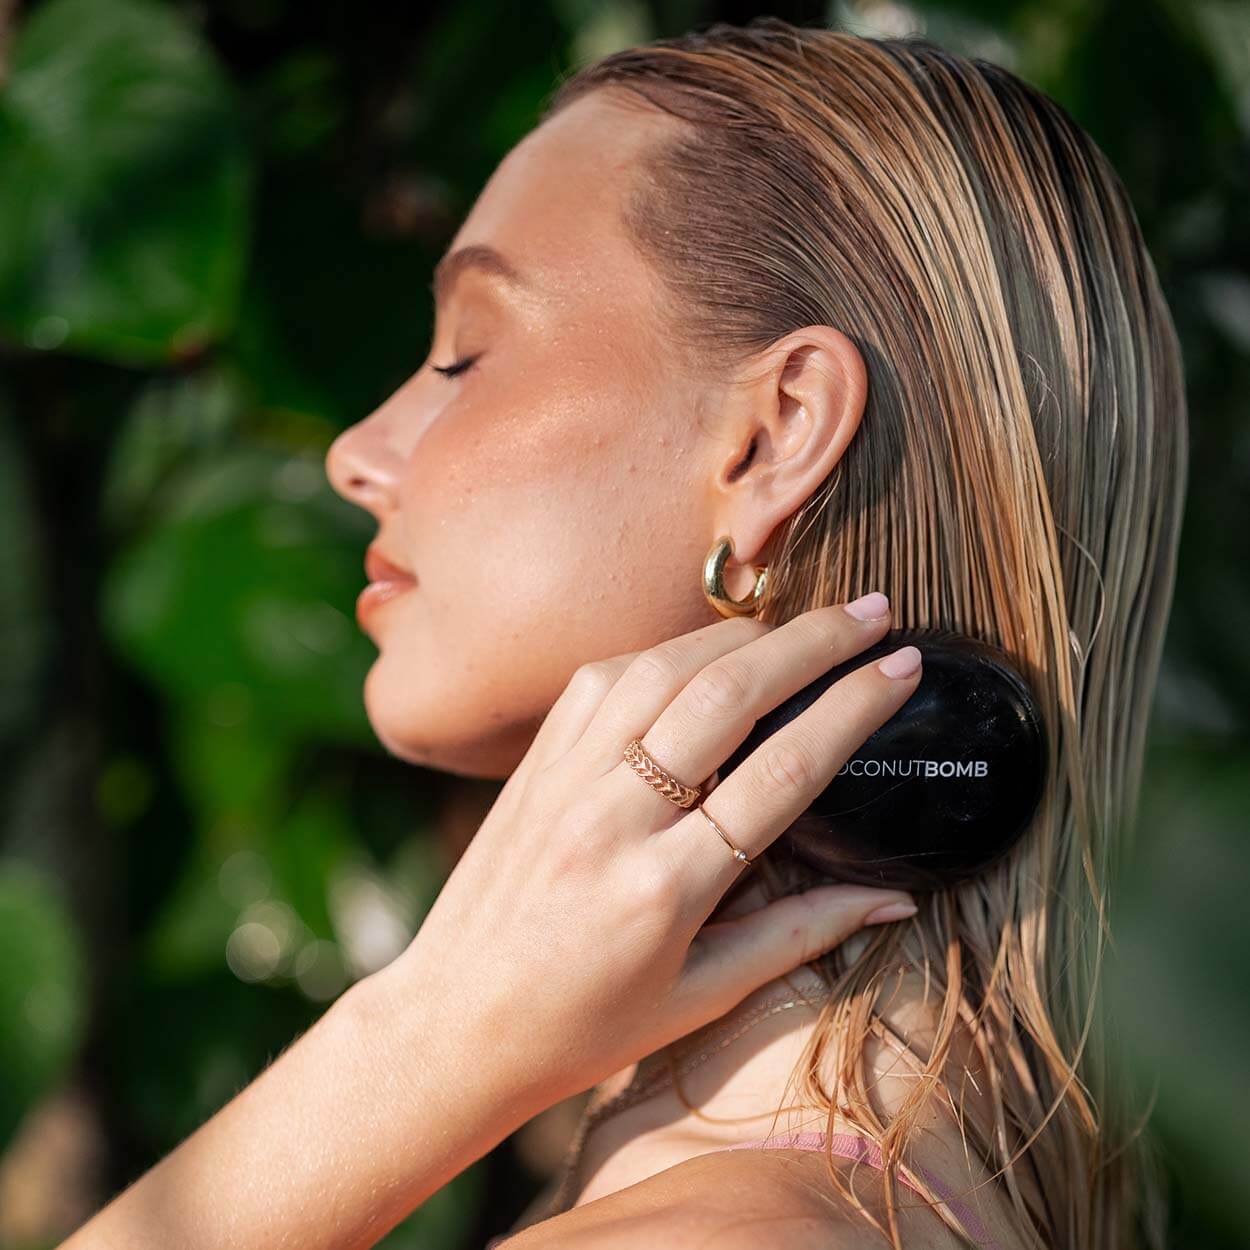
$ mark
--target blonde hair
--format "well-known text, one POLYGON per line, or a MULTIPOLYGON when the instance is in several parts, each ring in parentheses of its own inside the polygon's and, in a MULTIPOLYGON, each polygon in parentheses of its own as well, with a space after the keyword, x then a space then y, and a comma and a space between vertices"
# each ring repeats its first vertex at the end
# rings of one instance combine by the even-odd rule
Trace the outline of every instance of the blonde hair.
MULTIPOLYGON (((854 339, 868 366, 869 394, 861 426, 834 474, 776 535, 761 617, 774 623, 877 587, 889 593, 898 627, 945 626, 1003 647, 1040 697, 1052 750, 1044 797, 1032 827, 1007 857, 978 879, 925 896, 913 920, 881 929, 853 963, 836 949, 817 963, 834 990, 802 1063, 805 1093, 854 1121, 885 1155, 890 1243, 898 1247, 894 1171, 952 1059, 957 1027, 965 1030, 987 1081, 995 1124, 958 1121, 969 1152, 1002 1177, 1026 1240, 1050 1246, 1163 1247, 1167 1225, 1162 1176, 1150 1137, 1132 1122, 1130 1094, 1100 1007, 1109 889, 1134 827, 1148 720, 1172 594, 1188 455, 1182 364, 1175 330, 1123 184, 1095 143, 1054 101, 1000 66, 956 55, 920 37, 872 39, 765 18, 626 49, 579 69, 557 86, 543 117, 602 86, 687 122, 645 156, 624 209, 625 224, 658 277, 672 341, 709 369, 728 369, 804 324, 833 324, 854 339), (887 971, 902 958, 941 996, 937 1034, 913 1091, 886 1125, 867 1099, 863 1046, 881 1027, 878 996, 887 971), (840 1057, 832 1094, 815 1085, 816 1059, 833 1038, 840 1057)), ((787 866, 784 889, 817 880, 787 866)), ((831 1170, 834 1185, 879 1228, 831 1170)))

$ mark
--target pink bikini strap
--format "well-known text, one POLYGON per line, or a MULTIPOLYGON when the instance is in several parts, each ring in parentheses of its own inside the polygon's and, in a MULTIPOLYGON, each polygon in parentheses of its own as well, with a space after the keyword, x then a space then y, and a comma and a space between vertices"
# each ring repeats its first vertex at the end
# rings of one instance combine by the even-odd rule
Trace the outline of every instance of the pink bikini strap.
MULTIPOLYGON (((988 1250, 1002 1250, 1001 1246, 993 1239, 976 1213, 965 1203, 953 1197, 953 1192, 926 1168, 918 1167, 918 1171, 963 1225, 974 1242, 988 1250)), ((714 1151, 751 1147, 768 1149, 789 1148, 825 1150, 825 1132, 793 1132, 714 1148, 714 1151)), ((829 1138, 831 1154, 866 1162, 880 1170, 884 1170, 884 1159, 879 1147, 862 1136, 849 1134, 834 1134, 829 1138)), ((902 1173, 898 1173, 899 1181, 919 1194, 919 1187, 902 1173)))

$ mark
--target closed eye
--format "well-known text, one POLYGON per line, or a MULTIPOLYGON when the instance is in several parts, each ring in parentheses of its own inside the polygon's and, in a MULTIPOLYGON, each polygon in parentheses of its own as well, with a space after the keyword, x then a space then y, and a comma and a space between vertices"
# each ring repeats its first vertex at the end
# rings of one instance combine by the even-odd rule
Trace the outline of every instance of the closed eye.
POLYGON ((463 373, 470 369, 479 357, 470 357, 448 366, 430 365, 433 370, 447 378, 451 378, 463 373))

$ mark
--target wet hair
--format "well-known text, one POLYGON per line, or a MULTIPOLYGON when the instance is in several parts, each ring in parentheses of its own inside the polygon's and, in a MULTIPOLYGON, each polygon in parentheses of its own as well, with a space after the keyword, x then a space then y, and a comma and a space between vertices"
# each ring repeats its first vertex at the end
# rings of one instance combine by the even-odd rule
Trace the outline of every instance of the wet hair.
MULTIPOLYGON (((1139 1122, 1100 993, 1110 884, 1133 833, 1149 715, 1172 597, 1187 466, 1187 418, 1178 338, 1125 188, 1103 153, 1056 102, 999 65, 957 55, 921 37, 869 38, 762 17, 741 28, 726 24, 616 52, 572 72, 553 89, 544 119, 594 89, 681 120, 636 166, 623 224, 656 277, 669 340, 702 369, 727 372, 805 324, 834 325, 857 344, 870 384, 861 427, 828 480, 769 540, 769 589, 759 616, 775 623, 878 587, 891 597, 894 627, 948 627, 1003 647, 1040 696, 1053 750, 1043 801, 1031 829, 1007 858, 978 879, 924 896, 915 918, 879 929, 854 960, 839 947, 814 963, 833 990, 794 1078, 804 1099, 855 1122, 886 1156, 888 1238, 899 1247, 893 1197, 910 1138, 935 1111, 956 1116, 971 1159, 1006 1187, 1025 1245, 1163 1248, 1167 1217, 1155 1143, 1139 1122), (938 1022, 904 1103, 889 1112, 873 1102, 865 1048, 872 1035, 908 1045, 883 1019, 887 975, 901 964, 925 976, 938 1022), (969 1080, 987 1097, 968 1112, 959 1093, 969 1080), (831 1090, 819 1076, 825 1055, 837 1055, 831 1090)), ((820 879, 766 852, 760 863, 773 893, 797 889, 820 879)), ((907 1175, 930 1199, 937 1198, 910 1166, 907 1175)))

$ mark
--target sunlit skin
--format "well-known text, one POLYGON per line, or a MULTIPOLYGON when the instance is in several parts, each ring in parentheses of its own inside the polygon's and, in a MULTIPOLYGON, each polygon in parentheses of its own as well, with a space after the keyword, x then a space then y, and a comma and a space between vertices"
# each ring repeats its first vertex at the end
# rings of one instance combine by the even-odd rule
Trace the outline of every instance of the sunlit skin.
POLYGON ((639 154, 674 123, 662 114, 627 110, 599 92, 530 133, 499 165, 446 251, 488 244, 507 257, 530 285, 524 292, 479 269, 466 269, 440 306, 428 360, 393 395, 334 442, 326 462, 333 486, 378 519, 377 549, 416 575, 417 585, 369 614, 364 625, 380 652, 365 681, 365 704, 376 734, 389 751, 405 760, 464 775, 503 779, 515 768, 547 711, 581 662, 639 649, 719 619, 700 589, 701 562, 718 534, 729 533, 736 546, 727 577, 732 594, 746 594, 754 579, 744 564, 766 560, 769 536, 820 484, 852 438, 862 410, 864 375, 858 352, 844 336, 824 326, 787 335, 763 360, 763 377, 735 388, 731 378, 688 375, 661 331, 658 282, 618 224, 618 207, 639 154), (477 362, 452 380, 433 371, 469 357, 477 362), (754 445, 754 461, 735 482, 729 475, 754 445))
MULTIPOLYGON (((861 420, 868 387, 863 360, 849 337, 818 324, 786 334, 731 376, 708 376, 680 357, 663 331, 661 283, 625 233, 618 215, 641 153, 680 123, 662 113, 625 106, 602 90, 584 97, 525 137, 500 163, 445 252, 448 257, 473 244, 496 248, 524 279, 524 288, 480 268, 465 268, 440 298, 429 358, 397 391, 335 441, 326 460, 330 481, 341 495, 371 512, 379 525, 373 547, 416 581, 364 611, 361 623, 379 650, 363 690, 370 722, 384 747, 402 760, 466 776, 504 779, 513 771, 574 670, 587 661, 642 649, 720 619, 702 594, 703 559, 719 534, 731 534, 736 551, 726 575, 730 594, 746 595, 781 525, 818 488, 845 452, 861 420), (473 366, 450 380, 434 371, 468 359, 473 366)), ((816 1013, 802 1009, 781 1013, 693 1075, 685 1088, 708 1116, 754 1116, 723 1128, 691 1116, 668 1094, 603 1125, 588 1148, 584 1202, 652 1177, 643 1205, 662 1209, 693 1192, 655 1175, 710 1147, 792 1127, 823 1127, 823 1118, 770 1121, 816 1013)), ((778 1185, 772 1161, 729 1153, 717 1167, 736 1169, 734 1184, 778 1185)), ((944 1246, 938 1220, 921 1211, 916 1228, 944 1246)), ((764 901, 752 886, 724 914, 747 911, 764 901)), ((907 995, 899 994, 896 1019, 917 1020, 907 995)), ((845 945, 854 952, 870 935, 858 932, 845 945)), ((648 738, 649 749, 662 761, 665 743, 648 738)), ((756 992, 761 999, 784 985, 772 981, 756 992)), ((725 850, 709 832, 708 855, 725 850)))

